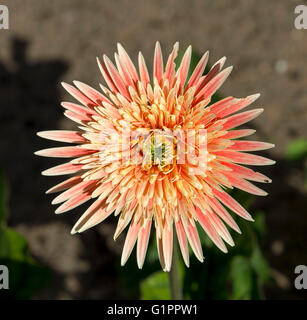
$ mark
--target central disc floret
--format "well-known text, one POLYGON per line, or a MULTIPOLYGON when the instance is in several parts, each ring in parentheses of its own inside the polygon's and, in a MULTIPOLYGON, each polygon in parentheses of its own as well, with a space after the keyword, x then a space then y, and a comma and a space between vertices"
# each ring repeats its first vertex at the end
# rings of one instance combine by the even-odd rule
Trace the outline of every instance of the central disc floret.
POLYGON ((143 144, 142 150, 143 156, 142 167, 147 170, 154 166, 155 166, 161 171, 167 171, 175 161, 175 149, 176 149, 173 136, 164 131, 159 129, 156 129, 151 132, 145 140, 143 144))

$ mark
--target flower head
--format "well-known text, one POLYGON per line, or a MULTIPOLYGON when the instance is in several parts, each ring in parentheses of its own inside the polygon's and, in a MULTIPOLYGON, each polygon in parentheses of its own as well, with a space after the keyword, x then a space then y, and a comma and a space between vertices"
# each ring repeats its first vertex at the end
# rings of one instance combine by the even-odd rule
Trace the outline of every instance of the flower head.
POLYGON ((199 261, 203 261, 203 253, 196 225, 197 221, 212 240, 222 251, 227 252, 225 242, 233 246, 233 240, 224 223, 239 233, 240 229, 225 207, 247 220, 252 220, 250 214, 224 190, 235 187, 254 194, 263 196, 267 193, 248 181, 270 182, 269 178, 242 165, 270 165, 275 161, 245 152, 272 148, 272 144, 256 141, 236 140, 254 133, 251 129, 234 129, 258 116, 264 109, 257 109, 236 113, 258 99, 259 93, 240 99, 228 97, 210 105, 211 97, 220 87, 231 72, 231 66, 223 70, 225 57, 216 62, 207 74, 203 75, 208 59, 208 51, 204 54, 188 80, 188 75, 191 57, 191 46, 187 49, 177 70, 174 61, 178 52, 178 42, 174 46, 164 67, 161 49, 158 42, 155 48, 153 68, 153 80, 151 81, 143 56, 139 52, 138 63, 139 73, 123 48, 120 44, 115 55, 116 67, 106 55, 102 60, 98 59, 98 65, 108 87, 101 86, 102 93, 78 81, 74 81, 74 86, 63 83, 64 88, 81 104, 62 102, 66 116, 78 124, 81 131, 44 131, 37 134, 44 138, 78 145, 39 150, 36 154, 49 157, 74 158, 73 160, 44 171, 42 175, 72 175, 71 177, 50 189, 46 193, 62 192, 51 203, 60 204, 55 213, 63 213, 93 199, 92 203, 72 229, 72 233, 81 232, 100 223, 112 214, 119 217, 114 239, 127 227, 127 234, 122 254, 122 265, 124 265, 137 241, 137 260, 139 268, 143 266, 151 229, 154 221, 159 258, 164 271, 169 271, 171 267, 173 242, 173 233, 176 232, 183 259, 189 265, 188 242, 199 261))

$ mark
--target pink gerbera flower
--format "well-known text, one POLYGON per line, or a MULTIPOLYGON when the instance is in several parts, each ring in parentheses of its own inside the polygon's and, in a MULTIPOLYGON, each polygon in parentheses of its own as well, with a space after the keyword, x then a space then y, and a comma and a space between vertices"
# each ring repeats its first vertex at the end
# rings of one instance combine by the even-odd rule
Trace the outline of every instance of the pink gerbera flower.
POLYGON ((81 104, 62 102, 66 116, 80 125, 81 131, 44 131, 37 134, 44 138, 79 145, 53 148, 35 152, 41 156, 75 159, 44 171, 42 175, 73 175, 51 189, 46 193, 63 192, 53 200, 53 204, 62 203, 55 212, 62 213, 93 199, 93 202, 73 227, 72 233, 81 232, 101 222, 112 214, 119 217, 114 239, 129 225, 120 263, 125 264, 137 241, 137 265, 142 268, 146 253, 152 224, 154 220, 159 258, 163 269, 168 272, 171 267, 173 244, 173 233, 175 229, 184 261, 189 266, 188 242, 199 261, 203 261, 203 253, 195 222, 197 221, 216 245, 223 251, 228 252, 224 242, 234 246, 233 240, 224 223, 239 233, 239 227, 224 206, 245 219, 253 221, 249 213, 224 190, 235 187, 263 197, 267 193, 248 181, 271 182, 269 178, 242 165, 270 165, 275 161, 245 152, 272 148, 272 144, 256 141, 236 140, 254 133, 251 129, 231 130, 259 116, 263 109, 258 109, 237 113, 257 99, 259 94, 240 99, 228 97, 210 105, 211 98, 230 74, 232 67, 222 70, 226 58, 221 59, 203 76, 208 59, 208 51, 204 54, 189 79, 187 79, 191 56, 191 46, 187 49, 177 70, 174 60, 178 52, 178 43, 175 44, 164 69, 160 44, 156 43, 153 67, 152 83, 143 57, 139 52, 138 62, 139 73, 123 47, 119 45, 115 58, 116 68, 108 57, 104 56, 102 60, 98 59, 98 65, 108 87, 101 86, 103 93, 97 91, 83 83, 74 80, 74 86, 63 83, 64 88, 81 104))

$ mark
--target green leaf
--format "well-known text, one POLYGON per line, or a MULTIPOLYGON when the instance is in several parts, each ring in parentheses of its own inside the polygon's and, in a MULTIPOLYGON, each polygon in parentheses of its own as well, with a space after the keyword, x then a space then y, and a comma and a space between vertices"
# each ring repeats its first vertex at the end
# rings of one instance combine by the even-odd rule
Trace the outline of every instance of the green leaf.
POLYGON ((10 290, 0 291, 0 298, 3 296, 16 299, 29 299, 40 289, 46 286, 50 280, 50 275, 48 270, 38 265, 31 256, 29 252, 27 243, 24 237, 13 230, 13 229, 2 226, 0 226, 0 264, 7 266, 9 270, 9 282, 10 290))
POLYGON ((286 149, 286 155, 285 155, 287 160, 292 161, 302 160, 306 158, 307 156, 307 140, 305 139, 298 139, 289 143, 289 144, 286 149))
POLYGON ((0 259, 12 259, 18 261, 23 261, 27 252, 28 246, 27 248, 27 243, 23 236, 22 236, 13 230, 9 228, 3 226, 1 227, 0 228, 0 259))
POLYGON ((2 169, 0 169, 0 225, 4 223, 7 217, 7 211, 8 213, 7 205, 8 191, 8 187, 2 169))
POLYGON ((251 257, 251 264, 257 275, 262 284, 266 283, 271 278, 271 274, 269 266, 267 262, 261 252, 259 248, 260 247, 258 247, 254 249, 251 257))
POLYGON ((263 212, 259 211, 253 215, 253 216, 255 220, 253 226, 256 231, 257 232, 259 236, 263 237, 264 236, 266 231, 265 224, 265 217, 263 212))
POLYGON ((166 272, 160 271, 161 272, 156 272, 141 282, 141 299, 146 300, 158 299, 159 300, 166 300, 171 299, 169 284, 168 274, 166 272))
POLYGON ((251 299, 253 286, 253 276, 251 267, 249 261, 246 257, 242 256, 237 256, 232 259, 231 266, 231 270, 230 274, 232 282, 232 288, 233 290, 232 295, 232 299, 240 299, 242 300, 251 299))

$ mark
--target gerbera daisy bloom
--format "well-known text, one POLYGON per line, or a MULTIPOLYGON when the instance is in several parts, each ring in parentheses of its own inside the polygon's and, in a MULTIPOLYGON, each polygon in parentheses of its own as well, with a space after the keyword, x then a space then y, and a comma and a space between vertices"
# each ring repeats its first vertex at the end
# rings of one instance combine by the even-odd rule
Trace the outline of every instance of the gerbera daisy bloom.
POLYGON ((228 97, 210 105, 211 98, 230 74, 232 66, 222 70, 225 57, 216 62, 207 74, 203 75, 208 59, 208 51, 204 54, 188 80, 192 48, 188 47, 177 69, 175 62, 179 46, 175 44, 164 68, 160 43, 155 46, 153 66, 153 78, 151 82, 145 60, 140 52, 138 58, 139 73, 120 43, 115 58, 116 67, 107 56, 97 60, 101 72, 108 87, 101 85, 102 93, 78 81, 74 81, 74 86, 63 83, 64 88, 81 104, 62 102, 66 117, 79 124, 80 131, 45 131, 37 133, 40 137, 79 145, 45 149, 35 153, 41 156, 75 159, 42 172, 43 175, 73 175, 50 189, 46 193, 63 192, 51 202, 55 204, 62 203, 55 212, 64 213, 92 199, 93 202, 73 227, 72 233, 81 232, 100 223, 112 214, 119 217, 114 239, 128 226, 120 264, 125 264, 137 241, 137 261, 139 268, 143 267, 153 220, 155 228, 159 258, 164 271, 170 271, 172 261, 173 233, 176 232, 184 263, 189 267, 189 252, 188 243, 198 259, 203 262, 203 254, 196 223, 200 225, 221 251, 228 252, 224 241, 233 247, 233 240, 225 224, 236 231, 241 231, 225 206, 244 219, 253 221, 251 215, 224 190, 235 187, 256 195, 264 196, 268 194, 248 181, 271 182, 269 178, 242 165, 273 165, 272 160, 245 152, 272 148, 272 144, 256 141, 236 140, 253 134, 256 130, 235 128, 257 117, 264 109, 258 109, 237 113, 258 99, 259 93, 240 99, 228 97))

